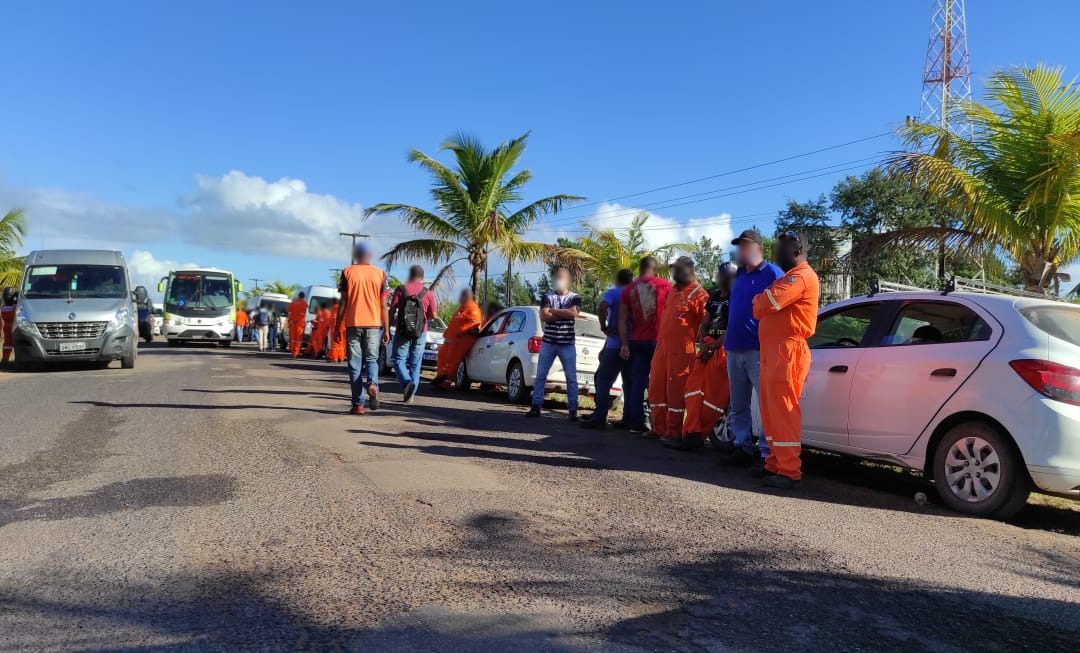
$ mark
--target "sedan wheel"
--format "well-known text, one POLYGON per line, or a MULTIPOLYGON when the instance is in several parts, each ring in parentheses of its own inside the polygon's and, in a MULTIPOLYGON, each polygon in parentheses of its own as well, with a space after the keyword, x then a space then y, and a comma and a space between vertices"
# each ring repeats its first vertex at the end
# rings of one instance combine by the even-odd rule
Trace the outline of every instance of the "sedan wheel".
POLYGON ((455 376, 455 387, 460 390, 469 390, 471 383, 468 377, 465 363, 463 360, 458 367, 455 376))
POLYGON ((523 404, 527 402, 528 398, 528 389, 525 383, 525 379, 522 367, 520 363, 516 361, 511 364, 507 374, 507 394, 510 402, 516 404, 523 404))
POLYGON ((1007 518, 1023 507, 1030 492, 1030 485, 1019 454, 1009 439, 987 424, 979 422, 968 422, 954 427, 947 432, 939 444, 934 457, 934 480, 942 500, 952 509, 974 515, 1007 518))

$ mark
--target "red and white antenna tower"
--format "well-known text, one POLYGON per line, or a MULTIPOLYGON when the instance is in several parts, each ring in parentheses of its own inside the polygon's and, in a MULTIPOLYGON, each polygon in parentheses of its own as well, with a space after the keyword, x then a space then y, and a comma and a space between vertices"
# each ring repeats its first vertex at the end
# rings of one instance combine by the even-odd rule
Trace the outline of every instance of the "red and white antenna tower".
POLYGON ((921 109, 921 120, 969 136, 971 129, 970 123, 956 115, 954 109, 957 103, 971 99, 970 69, 964 0, 936 0, 937 7, 933 17, 924 73, 921 109))

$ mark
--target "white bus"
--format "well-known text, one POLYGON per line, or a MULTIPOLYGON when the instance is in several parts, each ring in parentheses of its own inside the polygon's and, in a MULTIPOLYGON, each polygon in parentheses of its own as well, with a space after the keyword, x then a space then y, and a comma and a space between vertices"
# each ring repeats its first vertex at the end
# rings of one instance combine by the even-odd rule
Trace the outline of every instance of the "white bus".
POLYGON ((158 290, 163 293, 163 323, 160 329, 171 347, 187 341, 215 342, 226 348, 231 345, 235 331, 235 316, 237 299, 242 287, 231 272, 212 268, 174 270, 159 282, 158 290))

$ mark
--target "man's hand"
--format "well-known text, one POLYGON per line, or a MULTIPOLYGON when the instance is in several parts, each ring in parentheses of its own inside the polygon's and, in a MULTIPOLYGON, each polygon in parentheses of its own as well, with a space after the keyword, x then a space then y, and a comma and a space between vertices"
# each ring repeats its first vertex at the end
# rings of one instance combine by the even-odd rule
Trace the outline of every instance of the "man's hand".
POLYGON ((620 357, 625 360, 628 360, 630 356, 630 352, 629 348, 627 344, 622 344, 620 351, 620 357))
POLYGON ((390 334, 389 329, 383 329, 382 336, 382 343, 385 345, 389 345, 390 341, 390 334))

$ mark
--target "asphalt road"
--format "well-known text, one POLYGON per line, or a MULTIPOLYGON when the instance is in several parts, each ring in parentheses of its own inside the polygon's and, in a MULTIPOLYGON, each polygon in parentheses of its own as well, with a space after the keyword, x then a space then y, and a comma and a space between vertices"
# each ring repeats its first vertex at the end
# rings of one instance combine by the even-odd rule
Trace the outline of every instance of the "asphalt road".
POLYGON ((824 650, 1075 651, 1080 637, 1080 511, 1076 505, 1030 505, 1012 524, 965 518, 913 500, 919 478, 813 455, 802 490, 788 495, 763 490, 743 473, 720 467, 710 453, 681 454, 619 432, 583 432, 554 417, 533 421, 492 393, 421 394, 414 406, 401 406, 395 383, 384 385, 384 409, 363 417, 348 416, 344 367, 249 351, 152 346, 141 350, 137 368, 0 375, 0 650, 283 650, 818 651, 824 650))

